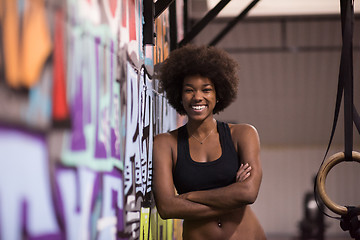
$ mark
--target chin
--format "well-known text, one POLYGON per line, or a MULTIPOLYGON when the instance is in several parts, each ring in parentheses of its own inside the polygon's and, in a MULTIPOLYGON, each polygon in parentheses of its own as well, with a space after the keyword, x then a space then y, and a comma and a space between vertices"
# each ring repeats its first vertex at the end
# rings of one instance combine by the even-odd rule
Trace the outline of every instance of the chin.
POLYGON ((211 114, 203 114, 205 115, 201 114, 203 115, 188 115, 188 119, 189 118, 193 120, 202 121, 210 117, 211 114))

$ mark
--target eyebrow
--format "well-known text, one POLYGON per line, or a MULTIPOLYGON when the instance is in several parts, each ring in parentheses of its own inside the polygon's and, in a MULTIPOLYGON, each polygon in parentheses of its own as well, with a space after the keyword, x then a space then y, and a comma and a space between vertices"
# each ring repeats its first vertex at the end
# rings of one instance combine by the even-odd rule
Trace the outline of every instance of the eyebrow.
MULTIPOLYGON (((213 85, 209 83, 205 84, 203 84, 202 87, 206 87, 211 86, 212 88, 213 85)), ((184 86, 194 87, 193 86, 192 84, 184 84, 184 86)))

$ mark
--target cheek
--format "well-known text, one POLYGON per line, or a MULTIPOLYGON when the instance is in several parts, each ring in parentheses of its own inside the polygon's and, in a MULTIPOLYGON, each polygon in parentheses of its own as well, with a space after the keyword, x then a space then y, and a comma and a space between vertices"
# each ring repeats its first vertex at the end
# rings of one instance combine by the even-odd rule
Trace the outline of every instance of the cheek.
POLYGON ((213 101, 214 99, 216 103, 217 97, 215 93, 214 92, 213 99, 213 101))

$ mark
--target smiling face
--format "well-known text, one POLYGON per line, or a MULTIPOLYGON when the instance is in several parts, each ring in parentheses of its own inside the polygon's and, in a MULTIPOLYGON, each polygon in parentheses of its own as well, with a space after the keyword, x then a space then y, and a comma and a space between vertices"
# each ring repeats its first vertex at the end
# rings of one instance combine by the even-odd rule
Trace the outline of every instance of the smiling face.
POLYGON ((189 118, 190 119, 199 120, 203 120, 209 117, 212 118, 213 114, 213 110, 216 104, 216 94, 215 87, 211 80, 205 77, 198 75, 189 76, 184 79, 182 93, 182 100, 184 108, 189 118))

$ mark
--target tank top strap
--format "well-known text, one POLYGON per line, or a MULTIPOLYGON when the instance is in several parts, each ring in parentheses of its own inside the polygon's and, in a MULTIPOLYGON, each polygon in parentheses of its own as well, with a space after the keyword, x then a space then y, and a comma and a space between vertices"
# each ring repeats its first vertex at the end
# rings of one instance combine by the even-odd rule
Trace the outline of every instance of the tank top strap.
POLYGON ((177 147, 177 151, 178 159, 181 158, 183 158, 188 155, 187 154, 188 149, 187 148, 188 135, 186 127, 186 124, 178 128, 178 135, 177 140, 178 142, 177 147))
POLYGON ((225 123, 223 122, 217 121, 217 129, 219 134, 220 142, 222 143, 221 145, 225 144, 226 138, 226 134, 225 123))
POLYGON ((227 151, 229 150, 232 152, 236 152, 235 149, 234 144, 232 140, 230 128, 228 124, 224 122, 219 122, 218 120, 218 129, 222 144, 223 148, 223 151, 227 151), (226 148, 228 149, 225 149, 226 148))

